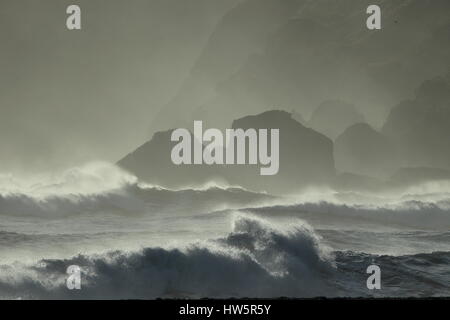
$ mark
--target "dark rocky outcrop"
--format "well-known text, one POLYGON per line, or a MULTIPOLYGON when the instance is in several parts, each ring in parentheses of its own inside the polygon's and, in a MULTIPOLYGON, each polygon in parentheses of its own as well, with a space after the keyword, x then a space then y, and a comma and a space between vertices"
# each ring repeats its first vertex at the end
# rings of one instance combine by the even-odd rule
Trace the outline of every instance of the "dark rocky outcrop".
POLYGON ((279 159, 280 165, 278 174, 273 176, 263 176, 259 175, 259 166, 249 166, 247 167, 235 166, 231 169, 230 179, 232 183, 236 183, 257 190, 264 190, 272 192, 293 192, 307 186, 328 184, 335 174, 333 155, 333 145, 331 140, 325 136, 313 130, 302 125, 292 118, 290 113, 282 111, 270 111, 254 116, 248 116, 234 121, 231 127, 244 129, 253 128, 257 129, 272 128, 280 128, 280 150, 279 159))
POLYGON ((270 111, 257 115, 244 117, 234 121, 232 125, 233 129, 280 129, 279 173, 272 176, 260 176, 261 165, 182 165, 178 166, 173 164, 170 157, 172 148, 176 143, 170 140, 172 130, 156 133, 153 138, 118 162, 119 166, 131 172, 144 181, 166 187, 176 188, 201 184, 210 181, 225 180, 232 184, 259 191, 266 191, 274 193, 285 193, 294 191, 310 185, 320 185, 328 183, 334 176, 333 145, 330 139, 321 134, 303 126, 292 118, 290 113, 282 111, 270 111))
POLYGON ((173 129, 168 131, 158 132, 153 135, 152 139, 142 145, 119 161, 118 165, 137 176, 140 180, 163 187, 172 188, 181 188, 201 185, 213 179, 218 179, 221 174, 220 167, 215 166, 197 165, 174 165, 171 159, 171 151, 176 142, 171 142, 171 136, 173 129))

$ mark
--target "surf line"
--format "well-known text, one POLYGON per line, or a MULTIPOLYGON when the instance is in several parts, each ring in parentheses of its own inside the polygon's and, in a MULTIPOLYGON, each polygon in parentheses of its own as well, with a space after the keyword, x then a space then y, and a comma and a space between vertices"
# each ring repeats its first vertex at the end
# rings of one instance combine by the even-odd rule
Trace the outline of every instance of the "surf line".
POLYGON ((268 129, 255 129, 251 128, 244 131, 244 129, 226 129, 224 135, 220 129, 210 128, 203 132, 203 121, 194 121, 194 130, 193 137, 190 131, 184 128, 179 128, 172 131, 171 138, 171 142, 179 142, 172 148, 171 155, 171 159, 174 164, 179 165, 198 165, 202 164, 211 165, 215 164, 220 165, 224 164, 231 165, 243 165, 248 164, 252 165, 261 164, 260 175, 274 175, 278 173, 279 169, 279 129, 270 129, 270 155, 269 152, 268 129), (192 159, 192 142, 193 144, 193 162, 192 159), (248 163, 246 162, 248 154, 248 163))

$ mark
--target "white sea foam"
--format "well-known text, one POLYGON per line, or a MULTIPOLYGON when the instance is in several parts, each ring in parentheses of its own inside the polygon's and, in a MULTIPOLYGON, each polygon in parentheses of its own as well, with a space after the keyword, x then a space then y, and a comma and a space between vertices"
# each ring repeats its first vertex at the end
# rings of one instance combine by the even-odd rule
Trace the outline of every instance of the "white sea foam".
POLYGON ((381 226, 397 227, 385 239, 397 239, 394 255, 385 262, 408 270, 411 262, 436 268, 434 274, 406 273, 404 284, 415 280, 419 285, 406 292, 385 291, 386 295, 427 292, 432 282, 437 294, 448 294, 445 266, 450 258, 447 253, 435 253, 433 248, 446 251, 449 234, 441 232, 450 229, 450 198, 445 185, 433 183, 391 194, 340 193, 333 190, 309 190, 297 196, 282 198, 221 184, 211 184, 178 190, 171 190, 144 184, 132 175, 110 164, 94 163, 53 175, 42 175, 33 179, 21 179, 8 175, 0 176, 0 254, 11 253, 0 268, 0 297, 25 298, 122 298, 251 296, 256 297, 290 296, 297 297, 365 294, 364 279, 356 279, 369 262, 379 258, 368 253, 386 252, 384 248, 393 242, 371 241, 388 233, 369 234, 372 230, 359 230, 357 226, 375 223, 381 226), (84 268, 84 286, 80 292, 67 291, 64 283, 66 266, 76 264, 84 268), (323 244, 340 244, 339 250, 350 248, 360 253, 344 253, 337 250, 337 261, 323 244), (395 254, 420 242, 424 247, 415 246, 406 254, 427 253, 409 258, 395 254), (332 228, 315 231, 302 220, 312 223, 329 224, 332 228), (224 235, 230 212, 234 212, 232 231, 224 235), (355 233, 347 233, 335 222, 351 226, 355 233), (160 247, 160 243, 166 243, 177 237, 178 245, 160 247), (101 253, 110 249, 121 249, 115 252, 101 253), (319 234, 329 237, 321 241, 319 234), (70 258, 80 252, 85 254, 70 258), (33 257, 24 259, 31 252, 33 257))
POLYGON ((41 298, 57 297, 62 298, 152 298, 164 296, 216 297, 239 296, 267 297, 272 296, 311 296, 323 294, 331 290, 322 274, 333 272, 332 262, 314 231, 300 220, 296 225, 282 228, 260 219, 245 215, 237 215, 234 220, 232 232, 223 238, 191 244, 183 248, 164 249, 154 247, 135 252, 116 251, 101 255, 80 256, 65 260, 43 260, 36 265, 27 266, 20 264, 0 267, 0 295, 4 297, 41 298), (68 265, 80 265, 84 271, 83 289, 78 293, 72 293, 65 288, 65 271, 68 265))

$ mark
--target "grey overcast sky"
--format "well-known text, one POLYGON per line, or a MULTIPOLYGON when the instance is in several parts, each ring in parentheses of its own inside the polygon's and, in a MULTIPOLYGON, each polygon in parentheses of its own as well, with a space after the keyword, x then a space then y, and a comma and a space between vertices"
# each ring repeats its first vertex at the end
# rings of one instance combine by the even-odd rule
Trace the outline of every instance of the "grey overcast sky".
POLYGON ((184 79, 218 20, 234 1, 198 0, 183 1, 173 0, 134 0, 130 1, 108 0, 81 1, 51 0, 1 0, 0 5, 0 172, 17 171, 22 172, 65 167, 93 159, 117 160, 148 138, 149 124, 157 109, 174 94, 184 79), (68 31, 66 27, 66 6, 76 3, 81 6, 82 12, 82 31, 68 31))

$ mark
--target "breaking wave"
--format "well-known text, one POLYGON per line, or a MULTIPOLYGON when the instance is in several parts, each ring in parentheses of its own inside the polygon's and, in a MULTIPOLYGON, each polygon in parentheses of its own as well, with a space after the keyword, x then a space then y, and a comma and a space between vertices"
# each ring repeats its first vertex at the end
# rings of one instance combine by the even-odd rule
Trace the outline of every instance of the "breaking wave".
POLYGON ((25 195, 30 198, 39 199, 45 199, 57 196, 67 196, 76 195, 80 196, 97 195, 123 188, 137 183, 137 178, 113 165, 105 162, 93 162, 80 167, 71 168, 58 174, 44 174, 33 176, 29 176, 24 179, 8 174, 0 174, 0 195, 4 197, 18 195, 25 195))
POLYGON ((0 266, 0 298, 31 299, 149 299, 164 297, 169 298, 282 297, 359 296, 450 296, 449 276, 450 252, 444 252, 399 256, 374 255, 348 251, 330 252, 311 227, 300 220, 290 226, 275 225, 259 218, 239 214, 235 217, 232 232, 222 238, 189 244, 184 247, 172 248, 151 247, 132 252, 116 251, 94 255, 81 255, 68 259, 41 260, 38 264, 28 265, 18 263, 0 266), (383 290, 373 292, 366 289, 366 267, 372 264, 378 264, 383 272, 383 290), (65 283, 67 276, 66 271, 69 265, 79 265, 82 269, 82 290, 68 290, 65 283))
POLYGON ((450 296, 449 279, 450 254, 448 247, 450 224, 450 198, 448 188, 441 189, 442 185, 432 184, 390 196, 340 193, 334 191, 288 197, 277 197, 232 186, 211 184, 196 188, 173 190, 142 184, 136 177, 110 164, 94 163, 55 175, 24 179, 0 174, 0 255, 0 298, 63 299, 158 298, 242 297, 389 296, 450 296), (366 267, 374 262, 383 269, 383 291, 369 292, 366 286, 366 267), (82 289, 70 291, 65 286, 66 270, 69 265, 79 265, 83 270, 82 289), (223 232, 231 212, 234 212, 232 231, 227 234, 223 232), (163 247, 177 233, 183 244, 163 247), (148 214, 134 219, 133 213, 148 214), (371 228, 375 222, 383 229, 371 228), (105 253, 105 248, 117 249, 105 253), (315 231, 304 220, 315 226, 315 231))
POLYGON ((300 221, 295 226, 289 227, 274 226, 263 220, 245 215, 239 215, 235 218, 232 232, 225 237, 200 243, 191 244, 183 248, 148 248, 135 252, 116 251, 101 255, 86 256, 82 255, 66 260, 42 260, 37 265, 28 266, 19 264, 0 266, 0 296, 8 298, 29 298, 33 299, 60 298, 143 298, 170 297, 231 297, 314 296, 332 292, 332 288, 326 281, 326 274, 333 272, 333 263, 312 229, 300 221), (82 289, 78 291, 69 291, 65 286, 66 268, 71 265, 79 265, 83 271, 82 289))
POLYGON ((297 211, 315 213, 332 212, 334 216, 365 217, 372 219, 383 219, 393 223, 399 220, 417 222, 426 227, 450 227, 450 195, 447 188, 442 189, 442 184, 431 184, 407 190, 401 194, 390 198, 352 193, 341 193, 330 190, 320 192, 312 196, 306 192, 299 196, 285 197, 277 197, 264 193, 253 192, 237 186, 229 186, 212 182, 201 187, 176 190, 172 190, 140 182, 136 177, 112 164, 99 162, 68 170, 56 175, 29 177, 21 180, 10 175, 0 175, 0 215, 27 215, 45 217, 65 216, 70 214, 103 212, 114 213, 137 213, 185 210, 208 212, 224 209, 235 209, 249 207, 251 212, 270 212, 275 215, 280 211, 297 211))
POLYGON ((435 201, 426 201, 410 200, 389 204, 384 203, 376 204, 360 204, 328 202, 328 201, 309 202, 287 205, 278 205, 245 209, 245 211, 272 216, 289 213, 293 215, 298 214, 320 215, 325 218, 328 217, 335 220, 342 219, 353 219, 368 222, 381 223, 387 226, 393 226, 398 225, 422 229, 427 229, 446 230, 450 229, 450 199, 435 201))
POLYGON ((109 163, 98 162, 65 171, 58 175, 39 176, 22 180, 10 175, 0 175, 0 215, 20 215, 46 217, 58 217, 73 214, 102 212, 115 213, 136 213, 173 211, 179 208, 186 209, 186 201, 192 204, 191 212, 195 212, 199 210, 206 211, 218 210, 227 207, 237 207, 257 203, 265 203, 274 198, 268 194, 252 192, 236 186, 219 185, 212 182, 198 188, 174 190, 164 188, 139 182, 136 177, 109 163))

